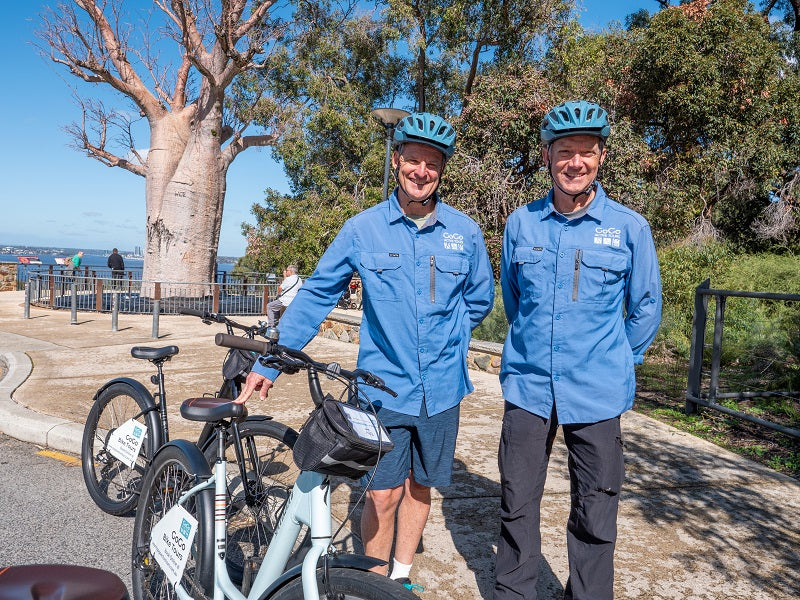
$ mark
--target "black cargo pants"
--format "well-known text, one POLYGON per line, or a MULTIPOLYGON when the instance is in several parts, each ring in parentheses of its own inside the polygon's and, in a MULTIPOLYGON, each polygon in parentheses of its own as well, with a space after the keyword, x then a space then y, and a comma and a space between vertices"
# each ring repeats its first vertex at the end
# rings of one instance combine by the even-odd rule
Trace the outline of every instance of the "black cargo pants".
MULTIPOLYGON (((613 598, 614 554, 617 531, 616 523, 620 490, 624 479, 624 464, 619 417, 595 423, 562 425, 563 435, 569 454, 569 471, 571 486, 571 508, 567 526, 569 576, 564 595, 566 600, 607 600, 613 598)), ((549 459, 558 424, 555 412, 546 420, 506 401, 498 458, 501 477, 501 529, 496 559, 494 600, 534 600, 541 558, 540 509, 549 459)))

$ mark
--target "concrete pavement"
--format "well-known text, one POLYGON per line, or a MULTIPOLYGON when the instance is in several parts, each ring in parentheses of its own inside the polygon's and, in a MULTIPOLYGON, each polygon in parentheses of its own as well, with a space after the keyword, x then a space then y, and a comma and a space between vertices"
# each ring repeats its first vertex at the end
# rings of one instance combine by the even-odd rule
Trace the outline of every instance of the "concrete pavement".
MULTIPOLYGON (((627 472, 619 518, 620 535, 616 555, 616 597, 650 599, 786 599, 800 597, 800 533, 796 524, 800 505, 800 482, 651 419, 630 412, 623 416, 627 472)), ((178 345, 181 351, 166 367, 172 437, 196 437, 197 426, 182 420, 177 413, 181 400, 217 389, 224 350, 212 344, 220 326, 206 326, 194 317, 160 316, 160 340, 151 339, 152 317, 119 315, 119 331, 112 333, 110 314, 78 313, 78 325, 70 325, 70 312, 31 308, 31 319, 23 319, 23 292, 0 293, 0 362, 6 365, 0 385, 0 429, 15 438, 78 454, 83 423, 96 389, 111 377, 130 376, 147 383, 151 364, 130 358, 131 345, 178 345)), ((463 403, 453 486, 435 491, 431 515, 424 537, 425 552, 416 558, 411 578, 426 587, 423 598, 491 598, 493 560, 498 531, 499 481, 496 458, 503 404, 497 376, 471 371, 476 390, 463 403)), ((564 446, 558 440, 552 456, 542 511, 543 560, 538 597, 547 600, 560 598, 567 578, 565 527, 569 506, 569 487, 564 446)), ((305 378, 285 376, 278 381, 267 402, 249 401, 250 414, 266 412, 297 429, 310 411, 305 378)), ((308 353, 324 361, 337 360, 345 366, 354 366, 357 346, 319 337, 307 347, 308 353)), ((354 493, 342 482, 334 492, 334 512, 344 520, 354 493)))

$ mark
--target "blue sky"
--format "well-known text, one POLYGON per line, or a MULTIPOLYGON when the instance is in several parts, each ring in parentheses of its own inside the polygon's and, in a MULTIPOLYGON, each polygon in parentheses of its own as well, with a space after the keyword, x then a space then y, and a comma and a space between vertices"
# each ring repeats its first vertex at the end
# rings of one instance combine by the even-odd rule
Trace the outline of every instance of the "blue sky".
MULTIPOLYGON (((79 118, 80 114, 65 80, 74 85, 76 80, 54 64, 41 58, 32 44, 43 7, 56 5, 58 0, 28 0, 4 3, 0 25, 0 55, 6 84, 0 98, 0 109, 5 137, 0 164, 3 185, 0 191, 0 245, 8 244, 106 249, 132 250, 145 242, 144 179, 119 168, 109 168, 70 147, 70 139, 64 128, 79 118)), ((285 192, 289 190, 281 167, 272 160, 270 150, 251 148, 240 155, 229 169, 219 251, 221 256, 242 256, 246 246, 240 227, 242 222, 251 220, 250 207, 264 197, 264 189, 271 187, 285 192)), ((583 25, 589 29, 601 31, 610 20, 624 21, 625 16, 642 7, 654 12, 658 7, 656 0, 584 0, 583 25)), ((148 144, 145 139, 137 140, 139 148, 148 144)))

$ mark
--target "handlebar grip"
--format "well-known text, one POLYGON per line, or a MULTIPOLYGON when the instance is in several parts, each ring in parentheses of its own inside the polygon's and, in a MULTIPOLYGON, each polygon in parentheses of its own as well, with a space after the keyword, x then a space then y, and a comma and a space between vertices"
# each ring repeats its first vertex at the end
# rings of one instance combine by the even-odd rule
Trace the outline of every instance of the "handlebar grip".
POLYGON ((216 345, 226 347, 255 352, 261 355, 267 355, 271 353, 271 343, 222 333, 216 333, 215 340, 216 345))
POLYGON ((181 308, 179 311, 180 314, 195 316, 202 318, 206 317, 207 313, 204 311, 191 308, 181 308))

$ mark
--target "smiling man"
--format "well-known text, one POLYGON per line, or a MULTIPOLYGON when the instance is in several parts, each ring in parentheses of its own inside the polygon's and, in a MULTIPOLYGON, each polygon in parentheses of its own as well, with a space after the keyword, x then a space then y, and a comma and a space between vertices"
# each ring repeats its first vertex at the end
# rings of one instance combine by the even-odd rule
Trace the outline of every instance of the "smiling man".
MULTIPOLYGON (((461 399, 472 390, 466 361, 471 332, 491 310, 494 297, 493 276, 482 233, 474 220, 444 203, 436 193, 447 161, 455 150, 456 132, 446 120, 429 113, 416 113, 403 118, 395 128, 392 161, 397 187, 387 200, 349 219, 321 258, 313 275, 304 284, 280 320, 281 343, 300 349, 311 340, 357 270, 363 286, 363 311, 358 366, 379 375, 398 397, 374 389, 368 392, 395 446, 362 481, 369 487, 362 515, 361 532, 366 554, 388 562, 394 544, 394 558, 390 576, 410 586, 410 567, 430 511, 431 488, 450 485, 461 399)), ((256 362, 238 401, 245 401, 256 388, 264 399, 277 374, 256 362)), ((374 569, 386 573, 386 565, 374 569)))
POLYGON ((547 196, 516 210, 507 220, 502 251, 501 278, 504 306, 510 327, 504 346, 500 377, 505 405, 498 459, 501 476, 501 531, 498 543, 494 600, 534 599, 541 555, 540 508, 549 458, 557 428, 560 424, 569 455, 571 509, 567 525, 569 572, 564 599, 603 600, 613 598, 613 563, 619 495, 624 477, 623 447, 619 415, 632 408, 635 389, 634 368, 657 333, 661 314, 661 285, 656 252, 648 223, 637 213, 610 199, 596 179, 606 156, 605 142, 611 132, 606 111, 595 103, 572 100, 551 109, 541 123, 542 157, 554 185, 547 196))

